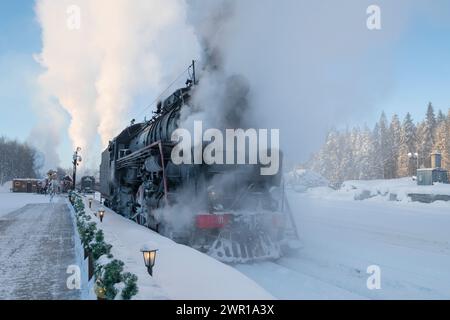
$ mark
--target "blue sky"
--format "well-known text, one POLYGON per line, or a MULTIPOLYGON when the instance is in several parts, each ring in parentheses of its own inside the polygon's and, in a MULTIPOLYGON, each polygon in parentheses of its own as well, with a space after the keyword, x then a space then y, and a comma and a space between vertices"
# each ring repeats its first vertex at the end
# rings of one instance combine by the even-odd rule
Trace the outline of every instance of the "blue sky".
MULTIPOLYGON (((348 125, 366 122, 371 127, 384 109, 389 117, 396 112, 402 118, 409 111, 415 120, 422 120, 428 102, 432 101, 436 108, 440 108, 446 113, 450 106, 450 12, 447 5, 442 11, 442 16, 438 17, 419 13, 415 15, 394 44, 392 50, 393 86, 387 96, 377 103, 376 107, 357 119, 348 119, 348 125)), ((37 122, 36 109, 40 107, 35 105, 33 97, 37 91, 35 83, 37 77, 42 71, 32 56, 41 51, 40 28, 36 20, 34 10, 34 0, 1 0, 0 5, 0 94, 1 100, 0 135, 25 141, 29 136, 30 130, 37 122)), ((70 161, 71 145, 66 132, 61 132, 62 142, 59 152, 65 167, 70 161)), ((139 110, 146 106, 144 102, 137 99, 141 106, 135 109, 139 110)))
POLYGON ((17 1, 0 1, 0 88, 2 116, 0 120, 0 134, 6 135, 10 137, 23 139, 29 134, 27 129, 34 124, 32 115, 30 113, 31 98, 28 92, 33 89, 33 83, 35 76, 40 72, 38 64, 34 62, 32 55, 40 50, 40 32, 38 23, 34 19, 33 0, 19 0, 17 1), (18 123, 22 123, 19 127, 18 123))
MULTIPOLYGON (((402 117, 409 111, 415 120, 422 120, 424 116, 428 102, 432 102, 436 109, 441 109, 446 115, 450 105, 450 19, 447 24, 435 20, 416 17, 415 21, 402 35, 394 48, 394 60, 392 64, 394 75, 394 87, 387 100, 377 107, 376 113, 383 110, 389 115, 397 113, 402 117)), ((375 113, 369 116, 377 117, 375 113)))

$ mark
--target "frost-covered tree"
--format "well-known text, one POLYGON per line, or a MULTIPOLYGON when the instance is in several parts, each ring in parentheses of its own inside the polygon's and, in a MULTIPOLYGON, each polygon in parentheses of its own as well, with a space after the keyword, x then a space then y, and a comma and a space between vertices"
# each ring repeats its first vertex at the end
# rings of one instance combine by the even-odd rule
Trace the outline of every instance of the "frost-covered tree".
POLYGON ((438 125, 436 130, 434 148, 433 150, 441 153, 442 157, 442 167, 446 168, 450 168, 450 108, 449 111, 449 117, 445 117, 439 121, 438 120, 438 125))
POLYGON ((352 136, 348 129, 345 133, 340 135, 338 143, 339 149, 339 158, 338 177, 337 181, 342 182, 348 179, 356 179, 355 165, 354 160, 353 153, 352 136))
POLYGON ((390 141, 389 146, 389 160, 388 164, 389 176, 391 178, 398 178, 398 161, 400 149, 401 141, 402 127, 398 115, 395 114, 392 118, 389 129, 389 137, 390 141))
POLYGON ((382 170, 383 171, 382 178, 391 178, 391 171, 390 166, 392 143, 392 139, 390 139, 390 135, 388 123, 386 115, 383 111, 379 121, 379 144, 381 155, 380 154, 382 170))
POLYGON ((372 133, 366 125, 363 130, 360 134, 360 142, 358 150, 357 148, 358 159, 357 157, 358 167, 358 171, 359 179, 367 180, 376 178, 372 170, 374 153, 374 145, 372 135, 372 133))
POLYGON ((23 144, 16 141, 7 140, 6 138, 2 137, 0 139, 0 185, 15 178, 35 178, 37 169, 35 164, 36 156, 36 151, 26 144, 23 144))
POLYGON ((373 154, 372 152, 370 171, 369 175, 375 179, 382 179, 384 176, 384 154, 382 142, 382 131, 378 122, 374 128, 372 133, 373 149, 373 154))
POLYGON ((430 167, 431 163, 431 158, 430 156, 433 151, 435 131, 436 131, 436 120, 433 107, 430 102, 427 109, 426 117, 425 121, 420 124, 418 130, 418 138, 419 160, 419 164, 425 167, 430 167))
POLYGON ((436 118, 431 102, 427 109, 425 120, 416 126, 409 112, 402 123, 397 115, 393 116, 389 125, 384 111, 372 131, 365 126, 363 130, 358 127, 344 131, 332 130, 327 137, 325 144, 315 156, 309 167, 318 172, 332 182, 337 183, 353 179, 388 179, 415 175, 418 162, 421 166, 430 165, 430 154, 435 150, 439 150, 443 157, 443 166, 450 168, 450 109, 447 117, 441 111, 436 118), (418 153, 418 159, 413 156, 418 153))
POLYGON ((400 177, 405 177, 414 174, 416 174, 415 169, 414 160, 411 160, 408 156, 409 153, 413 154, 417 152, 416 141, 416 127, 411 116, 408 112, 403 122, 400 139, 400 144, 398 157, 397 168, 397 175, 400 177))
POLYGON ((443 114, 442 110, 439 110, 436 118, 436 126, 438 126, 443 123, 442 122, 446 121, 446 117, 444 113, 443 114))

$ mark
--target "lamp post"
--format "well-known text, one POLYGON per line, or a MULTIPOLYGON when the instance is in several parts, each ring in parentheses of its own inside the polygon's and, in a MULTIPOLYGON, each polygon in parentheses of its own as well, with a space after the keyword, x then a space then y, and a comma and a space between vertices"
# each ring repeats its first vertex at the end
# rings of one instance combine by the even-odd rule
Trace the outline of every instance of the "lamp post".
POLYGON ((89 208, 92 209, 92 205, 93 199, 91 198, 89 198, 89 208))
POLYGON ((155 264, 157 250, 151 250, 144 248, 140 250, 143 254, 145 266, 147 267, 147 270, 150 276, 153 276, 153 268, 155 264))
POLYGON ((408 157, 409 159, 413 159, 416 160, 416 174, 417 176, 417 172, 419 168, 419 156, 417 152, 413 153, 409 152, 411 153, 408 153, 408 157))
POLYGON ((98 216, 100 220, 100 222, 102 222, 105 215, 105 210, 102 206, 102 208, 100 208, 98 212, 98 216))
POLYGON ((79 154, 81 150, 80 146, 79 148, 78 146, 73 155, 73 191, 75 191, 76 183, 76 175, 77 167, 82 160, 81 156, 79 154))

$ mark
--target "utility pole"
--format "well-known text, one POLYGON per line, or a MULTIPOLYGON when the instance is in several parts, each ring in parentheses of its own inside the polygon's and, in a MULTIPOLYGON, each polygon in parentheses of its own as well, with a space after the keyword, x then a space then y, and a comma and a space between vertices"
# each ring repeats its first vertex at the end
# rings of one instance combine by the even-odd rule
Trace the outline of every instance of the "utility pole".
POLYGON ((195 64, 195 60, 192 61, 193 77, 193 84, 196 85, 196 75, 195 64))
POLYGON ((73 160, 73 191, 75 191, 76 179, 76 175, 77 167, 82 160, 81 155, 80 157, 79 153, 81 150, 80 146, 79 148, 78 146, 75 152, 74 151, 73 160))

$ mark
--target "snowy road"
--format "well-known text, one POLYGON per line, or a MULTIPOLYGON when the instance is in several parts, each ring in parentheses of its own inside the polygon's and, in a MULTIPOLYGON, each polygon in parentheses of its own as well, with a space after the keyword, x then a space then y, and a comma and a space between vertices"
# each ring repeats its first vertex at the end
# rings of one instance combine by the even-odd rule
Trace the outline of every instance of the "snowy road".
POLYGON ((251 265, 241 265, 236 268, 254 280, 276 297, 282 299, 446 299, 450 299, 450 205, 440 203, 435 205, 381 201, 361 201, 314 198, 304 195, 292 193, 290 199, 301 234, 303 248, 299 250, 297 256, 282 259, 276 263, 267 263, 251 265), (369 276, 366 271, 369 265, 378 265, 381 269, 381 290, 368 290, 366 283, 369 276))
MULTIPOLYGON (((62 203, 49 203, 29 204, 22 208, 0 216, 0 299, 19 299, 23 300, 36 299, 78 299, 80 294, 76 291, 67 290, 66 283, 68 275, 66 271, 68 266, 75 264, 73 228, 68 209, 63 201, 62 203)), ((36 200, 43 201, 39 196, 35 196, 36 200)), ((7 197, 12 197, 8 193, 7 197)))

